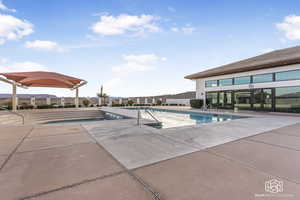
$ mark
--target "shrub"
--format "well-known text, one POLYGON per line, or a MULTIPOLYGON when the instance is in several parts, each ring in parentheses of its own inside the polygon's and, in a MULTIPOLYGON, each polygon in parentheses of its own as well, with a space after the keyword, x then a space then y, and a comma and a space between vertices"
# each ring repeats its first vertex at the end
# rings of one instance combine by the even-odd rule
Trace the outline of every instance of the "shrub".
POLYGON ((65 108, 73 108, 77 107, 73 104, 68 104, 63 107, 65 108))
POLYGON ((91 103, 90 100, 86 99, 84 99, 83 102, 82 102, 85 107, 86 107, 91 103))
POLYGON ((131 100, 128 100, 127 104, 130 106, 131 106, 135 103, 131 100))
MULTIPOLYGON (((37 109, 47 109, 54 108, 54 106, 52 105, 44 104, 42 105, 37 105, 37 109)), ((30 106, 29 104, 28 106, 30 106)))
POLYGON ((158 105, 162 105, 162 101, 161 100, 157 100, 156 103, 158 105))
POLYGON ((203 103, 204 103, 203 99, 191 99, 190 102, 191 107, 194 108, 202 108, 203 107, 203 103))
POLYGON ((35 107, 32 105, 24 104, 20 106, 19 105, 19 109, 23 109, 21 110, 26 109, 32 109, 35 107))

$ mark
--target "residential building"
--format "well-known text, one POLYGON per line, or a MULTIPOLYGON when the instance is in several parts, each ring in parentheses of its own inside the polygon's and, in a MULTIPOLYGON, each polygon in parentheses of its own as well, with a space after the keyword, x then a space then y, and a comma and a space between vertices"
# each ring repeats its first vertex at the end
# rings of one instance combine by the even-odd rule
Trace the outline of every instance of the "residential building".
POLYGON ((213 108, 233 109, 234 108, 250 110, 263 111, 292 112, 300 113, 300 46, 274 51, 268 53, 211 69, 186 76, 185 78, 196 81, 196 99, 203 99, 206 105, 213 108))

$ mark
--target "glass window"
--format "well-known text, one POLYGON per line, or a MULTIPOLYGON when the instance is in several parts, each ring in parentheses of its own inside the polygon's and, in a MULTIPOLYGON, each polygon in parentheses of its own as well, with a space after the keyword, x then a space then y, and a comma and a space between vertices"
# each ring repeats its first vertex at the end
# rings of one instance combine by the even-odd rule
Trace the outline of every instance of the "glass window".
POLYGON ((277 88, 275 89, 276 99, 275 98, 276 106, 275 104, 276 111, 285 112, 295 112, 300 113, 300 86, 296 86, 294 87, 285 87, 277 88))
POLYGON ((231 78, 229 79, 225 79, 219 80, 219 86, 228 86, 232 85, 233 81, 233 79, 231 78))
POLYGON ((218 107, 218 93, 216 92, 208 92, 206 95, 206 104, 209 106, 207 107, 214 108, 218 107))
POLYGON ((216 80, 209 80, 211 81, 206 81, 205 83, 205 87, 213 87, 218 86, 218 81, 216 80))
POLYGON ((231 108, 232 108, 232 92, 230 91, 226 91, 222 92, 219 92, 219 107, 224 109, 231 108))
POLYGON ((300 70, 292 70, 294 71, 279 72, 275 74, 276 81, 292 80, 300 80, 300 70))
POLYGON ((250 90, 245 90, 241 91, 235 91, 234 94, 234 101, 235 99, 234 107, 236 107, 240 109, 250 109, 251 107, 251 94, 250 90))
POLYGON ((259 83, 268 82, 272 82, 273 80, 273 74, 260 74, 258 75, 254 75, 253 78, 253 83, 259 83))
POLYGON ((237 85, 246 84, 250 84, 250 76, 246 76, 242 77, 238 77, 234 78, 234 84, 237 85))

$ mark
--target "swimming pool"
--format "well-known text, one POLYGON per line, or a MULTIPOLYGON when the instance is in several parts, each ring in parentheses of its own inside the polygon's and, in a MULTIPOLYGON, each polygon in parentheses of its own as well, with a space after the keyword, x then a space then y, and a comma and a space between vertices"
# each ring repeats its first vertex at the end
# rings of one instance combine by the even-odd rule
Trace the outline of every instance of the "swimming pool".
POLYGON ((67 123, 84 122, 92 122, 97 121, 112 120, 129 119, 128 117, 123 116, 107 112, 106 111, 104 118, 95 118, 81 119, 77 119, 61 120, 49 121, 42 123, 45 124, 56 124, 67 123))
MULTIPOLYGON (((211 123, 225 121, 233 120, 237 119, 246 118, 243 116, 229 115, 217 114, 213 114, 199 113, 187 111, 182 111, 172 110, 153 108, 146 108, 149 110, 153 113, 155 117, 159 119, 162 123, 161 125, 155 124, 149 124, 152 126, 156 128, 168 128, 175 127, 192 125, 196 125, 206 123, 211 123)), ((143 118, 148 119, 152 119, 149 114, 145 113, 145 108, 126 108, 128 109, 141 110, 142 119, 143 118)))

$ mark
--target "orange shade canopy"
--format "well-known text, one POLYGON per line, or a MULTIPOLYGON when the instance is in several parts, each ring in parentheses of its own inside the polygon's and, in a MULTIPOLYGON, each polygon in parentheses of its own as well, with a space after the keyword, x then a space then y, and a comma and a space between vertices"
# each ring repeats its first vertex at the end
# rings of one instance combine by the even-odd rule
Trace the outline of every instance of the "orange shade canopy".
POLYGON ((0 74, 10 80, 12 80, 24 86, 31 87, 46 87, 67 88, 72 88, 86 81, 76 78, 53 72, 48 72, 38 71, 36 72, 25 72, 5 73, 0 73, 0 74))

